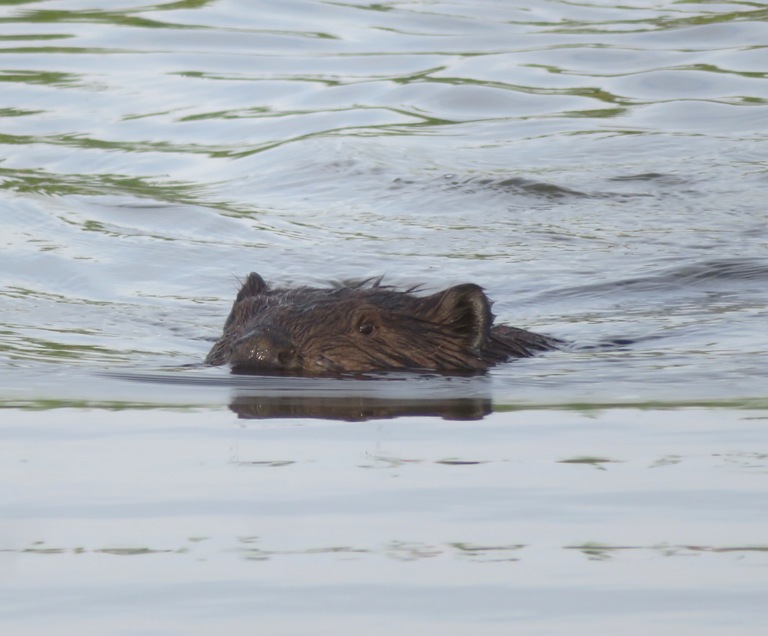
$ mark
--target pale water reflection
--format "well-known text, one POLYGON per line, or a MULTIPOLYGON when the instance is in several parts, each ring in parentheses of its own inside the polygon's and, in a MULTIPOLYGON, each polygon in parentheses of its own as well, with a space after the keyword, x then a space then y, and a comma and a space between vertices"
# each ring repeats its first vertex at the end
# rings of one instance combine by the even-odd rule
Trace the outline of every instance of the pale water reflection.
POLYGON ((567 623, 579 632, 595 625, 639 634, 639 626, 656 625, 662 634, 728 624, 738 633, 754 633, 766 618, 765 592, 768 455, 754 450, 763 446, 767 410, 708 408, 653 410, 520 411, 494 414, 479 422, 448 422, 426 417, 351 423, 316 420, 236 420, 225 410, 122 409, 6 410, 2 451, 3 515, 0 556, 5 574, 0 619, 12 633, 36 633, 52 621, 74 631, 99 626, 113 633, 152 631, 159 625, 173 633, 203 633, 222 621, 240 633, 254 619, 269 633, 301 633, 301 620, 349 628, 370 622, 374 635, 396 628, 412 633, 431 623, 457 635, 469 627, 491 635, 514 626, 555 634, 567 623))

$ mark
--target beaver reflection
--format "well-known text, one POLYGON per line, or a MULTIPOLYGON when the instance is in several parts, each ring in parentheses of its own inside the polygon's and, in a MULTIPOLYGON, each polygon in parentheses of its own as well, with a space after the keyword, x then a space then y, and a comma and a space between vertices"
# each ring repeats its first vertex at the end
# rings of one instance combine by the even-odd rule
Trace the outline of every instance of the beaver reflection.
POLYGON ((453 373, 460 372, 478 373, 496 364, 556 348, 559 340, 510 326, 493 324, 491 303, 481 288, 474 284, 459 285, 431 295, 419 296, 412 290, 400 291, 380 284, 380 279, 338 288, 269 288, 261 276, 251 272, 240 289, 224 326, 223 333, 204 361, 210 365, 230 364, 234 372, 276 375, 329 375, 396 370, 424 370, 453 373))
POLYGON ((242 419, 294 418, 326 419, 352 421, 361 421, 412 416, 434 416, 449 420, 480 420, 492 411, 491 399, 470 397, 436 400, 400 400, 362 396, 353 397, 265 396, 247 396, 241 395, 234 398, 229 407, 242 419))

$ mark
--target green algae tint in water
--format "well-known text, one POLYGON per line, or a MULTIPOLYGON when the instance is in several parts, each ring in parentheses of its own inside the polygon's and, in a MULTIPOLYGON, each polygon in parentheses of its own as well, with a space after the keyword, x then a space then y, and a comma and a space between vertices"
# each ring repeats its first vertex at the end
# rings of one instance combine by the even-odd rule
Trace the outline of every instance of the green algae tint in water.
POLYGON ((766 434, 768 242, 766 211, 766 9, 755 3, 503 3, 178 2, 155 5, 58 1, 4 3, 0 8, 0 397, 3 408, 0 626, 13 634, 69 633, 238 633, 303 634, 309 632, 580 633, 763 634, 766 616, 766 434), (385 274, 385 283, 431 291, 471 280, 486 287, 499 320, 558 336, 570 344, 562 351, 506 365, 475 378, 398 375, 355 380, 239 377, 198 366, 221 328, 241 278, 252 270, 278 285, 325 285, 385 274))

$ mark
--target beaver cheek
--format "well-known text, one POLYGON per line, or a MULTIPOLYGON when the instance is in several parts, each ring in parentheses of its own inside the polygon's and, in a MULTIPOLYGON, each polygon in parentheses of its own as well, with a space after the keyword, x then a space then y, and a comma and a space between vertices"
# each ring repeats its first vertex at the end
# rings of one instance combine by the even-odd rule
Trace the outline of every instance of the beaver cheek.
POLYGON ((314 362, 315 370, 319 372, 329 372, 333 373, 342 371, 342 368, 335 361, 328 357, 324 355, 320 355, 314 362))

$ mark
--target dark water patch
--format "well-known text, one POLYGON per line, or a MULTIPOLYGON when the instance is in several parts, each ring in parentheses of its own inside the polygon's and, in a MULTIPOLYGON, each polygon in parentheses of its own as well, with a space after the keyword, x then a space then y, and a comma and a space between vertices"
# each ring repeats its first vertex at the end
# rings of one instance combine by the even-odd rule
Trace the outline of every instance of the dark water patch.
POLYGON ((573 288, 549 290, 540 294, 539 299, 555 297, 560 298, 597 297, 610 295, 620 298, 628 294, 664 293, 684 289, 695 289, 701 291, 731 291, 736 293, 740 290, 733 283, 759 283, 760 287, 742 286, 755 291, 768 291, 768 260, 753 258, 728 258, 707 260, 696 263, 680 265, 664 269, 648 275, 579 286, 573 288))
MULTIPOLYGON (((585 192, 574 188, 518 176, 488 176, 445 174, 438 180, 427 179, 417 180, 412 178, 396 177, 391 182, 390 189, 397 190, 409 187, 425 188, 438 187, 442 191, 461 194, 498 193, 538 199, 562 199, 627 197, 627 192, 585 192)), ((647 178, 644 174, 639 176, 619 177, 615 181, 645 181, 653 179, 662 179, 667 183, 672 183, 674 180, 665 175, 656 175, 647 178)), ((636 196, 650 196, 645 193, 637 193, 636 196)))
POLYGON ((618 463, 622 462, 619 460, 601 457, 575 457, 573 458, 558 460, 559 463, 568 464, 580 464, 587 465, 600 470, 606 470, 605 464, 618 463))
POLYGON ((569 188, 550 183, 536 181, 520 177, 504 177, 500 178, 482 177, 474 177, 460 178, 455 175, 444 175, 447 191, 459 190, 469 193, 486 190, 491 191, 505 192, 510 194, 525 195, 550 199, 558 199, 570 197, 585 197, 590 196, 585 193, 569 188))
POLYGON ((756 552, 761 553, 768 552, 768 546, 743 546, 725 547, 709 545, 670 545, 664 544, 652 546, 628 545, 612 545, 596 543, 584 543, 586 544, 562 546, 566 550, 576 550, 581 552, 590 559, 603 561, 616 559, 626 552, 639 551, 647 552, 664 557, 695 556, 707 553, 713 554, 744 553, 756 552))
POLYGON ((651 172, 647 173, 621 175, 607 178, 608 181, 619 182, 660 182, 671 185, 683 185, 690 182, 681 175, 651 172))

